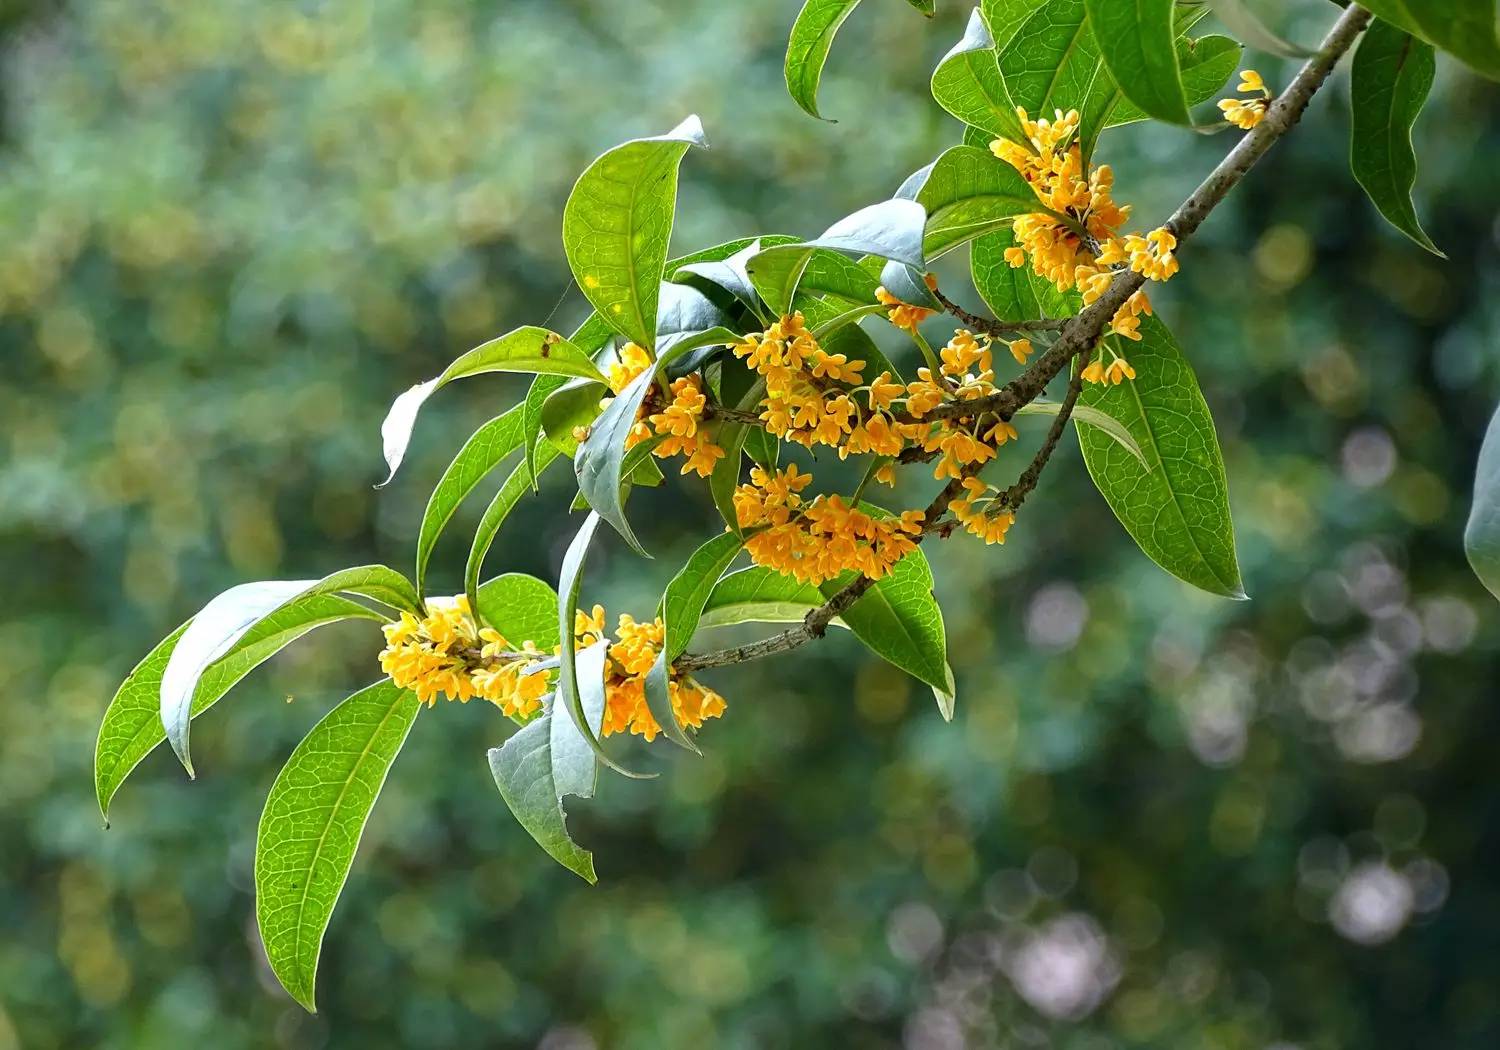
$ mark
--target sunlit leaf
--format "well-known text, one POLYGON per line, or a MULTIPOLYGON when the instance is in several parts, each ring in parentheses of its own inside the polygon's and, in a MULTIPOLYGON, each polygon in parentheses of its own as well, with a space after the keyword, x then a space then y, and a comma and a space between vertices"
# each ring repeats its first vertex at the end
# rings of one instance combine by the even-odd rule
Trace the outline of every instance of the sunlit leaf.
POLYGON ((693 115, 665 135, 629 141, 603 154, 580 176, 565 205, 563 219, 563 246, 577 284, 603 320, 624 337, 648 349, 655 344, 658 302, 675 210, 679 163, 690 146, 706 146, 701 122, 693 115))
POLYGON ((256 917, 270 967, 285 989, 309 1011, 315 1011, 315 976, 323 938, 367 822, 390 767, 406 739, 421 706, 413 693, 385 680, 356 693, 339 704, 299 742, 271 787, 258 829, 255 857, 256 917))
POLYGON ((378 565, 341 570, 320 580, 286 581, 264 581, 236 586, 215 597, 193 618, 173 648, 161 678, 159 715, 167 739, 190 776, 194 774, 189 751, 189 733, 195 693, 206 668, 232 651, 238 643, 262 621, 296 599, 341 592, 363 595, 382 602, 397 603, 408 612, 421 607, 413 586, 394 570, 378 565))
POLYGON ((384 451, 389 473, 382 485, 389 483, 403 461, 417 416, 424 403, 438 390, 449 382, 474 375, 497 372, 539 373, 604 381, 603 377, 585 352, 565 338, 544 328, 525 326, 480 346, 458 358, 434 379, 415 385, 394 400, 381 427, 384 451))
MULTIPOLYGON (((189 624, 184 624, 156 646, 124 680, 107 708, 100 725, 95 754, 95 790, 101 813, 107 820, 110 802, 131 771, 157 746, 166 739, 161 717, 161 680, 173 651, 189 624)), ((316 594, 293 601, 260 621, 219 658, 208 666, 199 679, 190 706, 190 717, 197 717, 258 665, 313 628, 347 619, 384 619, 366 606, 336 594, 316 594)))
POLYGON ((1417 159, 1412 143, 1412 130, 1432 87, 1436 65, 1433 47, 1379 18, 1372 23, 1359 44, 1353 63, 1350 96, 1352 116, 1350 165, 1356 179, 1388 221, 1422 247, 1442 257, 1443 253, 1422 229, 1411 195, 1417 176, 1417 159))
MULTIPOLYGON (((1075 425, 1084 424, 1098 428, 1132 454, 1145 470, 1150 471, 1150 463, 1128 429, 1118 420, 1096 408, 1082 404, 1073 406, 1072 419, 1075 425)), ((1056 416, 1063 407, 1058 403, 1038 399, 1016 410, 1015 416, 1037 415, 1056 416)))
POLYGON ((418 592, 425 594, 425 576, 432 552, 444 528, 464 499, 512 452, 523 443, 525 405, 519 405, 480 427, 458 452, 436 485, 428 501, 420 526, 417 547, 415 579, 418 592))
POLYGON ((530 640, 542 653, 548 653, 559 644, 559 596, 548 583, 533 576, 521 573, 506 573, 487 581, 477 589, 473 607, 480 620, 497 630, 517 647, 530 640))

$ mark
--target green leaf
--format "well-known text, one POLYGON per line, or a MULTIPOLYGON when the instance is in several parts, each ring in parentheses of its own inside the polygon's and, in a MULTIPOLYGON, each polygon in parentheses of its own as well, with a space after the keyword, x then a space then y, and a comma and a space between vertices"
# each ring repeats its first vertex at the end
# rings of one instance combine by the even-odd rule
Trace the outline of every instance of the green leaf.
POLYGON ((1251 48, 1284 57, 1297 58, 1308 57, 1313 53, 1307 49, 1286 41, 1266 27, 1252 11, 1245 0, 1206 0, 1220 20, 1236 38, 1251 48))
POLYGON ((800 108, 813 117, 823 119, 818 110, 816 98, 824 66, 837 31, 858 4, 860 0, 807 0, 793 24, 784 63, 785 80, 789 94, 800 108))
MULTIPOLYGON (((952 718, 953 677, 947 663, 945 625, 933 591, 933 577, 925 555, 919 548, 903 557, 888 575, 879 580, 842 616, 851 631, 875 654, 931 686, 946 718, 952 718)), ((854 578, 850 573, 821 585, 824 598, 831 598, 854 578)), ((887 513, 865 503, 862 508, 872 513, 887 513)))
POLYGON ((926 211, 914 201, 895 198, 862 209, 838 221, 813 240, 796 244, 766 247, 747 262, 747 271, 757 291, 772 311, 779 315, 787 313, 816 249, 823 248, 856 256, 872 255, 903 262, 925 272, 926 267, 922 244, 926 211))
POLYGON ((414 589, 403 576, 384 566, 372 565, 342 570, 319 580, 289 581, 264 581, 236 586, 215 597, 193 618, 173 648, 161 678, 159 712, 166 737, 190 776, 194 774, 189 747, 190 721, 200 680, 209 666, 234 650, 237 644, 265 620, 296 600, 340 592, 365 595, 381 602, 402 603, 408 612, 421 608, 414 589))
MULTIPOLYGON (((591 798, 597 781, 597 764, 594 754, 569 717, 557 711, 555 701, 552 708, 488 753, 491 770, 504 800, 521 825, 550 856, 591 884, 597 881, 591 854, 577 845, 567 831, 562 799, 568 795, 591 798)), ((578 654, 579 679, 583 694, 583 706, 592 731, 597 734, 601 726, 605 699, 603 671, 609 643, 601 642, 578 654)))
POLYGON ((533 491, 537 490, 541 469, 537 461, 537 449, 542 444, 544 436, 541 416, 543 407, 550 396, 567 383, 562 377, 538 376, 532 382, 522 406, 523 414, 524 464, 529 474, 533 491))
MULTIPOLYGON (((1180 37, 1176 44, 1182 83, 1189 107, 1200 105, 1218 96, 1238 68, 1243 50, 1237 41, 1223 35, 1208 35, 1197 39, 1180 37)), ((1116 127, 1148 119, 1148 115, 1122 95, 1118 94, 1115 102, 1108 112, 1106 127, 1116 127)))
POLYGON ((484 561, 494 541, 510 512, 525 495, 528 489, 535 489, 535 480, 559 457, 559 452, 550 443, 537 448, 534 470, 525 463, 518 464, 491 501, 476 528, 465 567, 464 586, 471 608, 482 613, 479 597, 479 582, 484 561))
POLYGON ((597 531, 600 515, 591 511, 575 535, 565 553, 559 576, 559 635, 561 648, 556 705, 565 711, 594 756, 612 769, 628 777, 644 779, 650 776, 634 773, 620 766, 604 753, 597 735, 588 722, 579 683, 578 655, 573 651, 574 623, 577 610, 583 570, 589 548, 597 531))
POLYGON ((1497 34, 1497 16, 1495 0, 1371 0, 1360 4, 1382 19, 1452 54, 1478 72, 1491 79, 1500 79, 1500 38, 1497 34))
POLYGON ((737 337, 727 327, 731 322, 724 312, 700 292, 685 285, 664 283, 660 292, 660 309, 657 323, 656 358, 676 361, 693 348, 721 341, 731 341, 737 337))
MULTIPOLYGON (((711 592, 700 615, 699 626, 705 628, 729 626, 750 622, 782 623, 801 622, 809 611, 823 603, 825 599, 818 588, 761 566, 754 566, 727 575, 720 579, 711 592)), ((833 625, 847 628, 848 624, 841 618, 834 618, 833 625)))
POLYGON ((416 560, 416 585, 419 592, 425 594, 425 576, 432 552, 444 528, 464 499, 523 441, 524 405, 519 405, 485 424, 467 441, 445 471, 430 497, 419 529, 416 560))
MULTIPOLYGON (((725 289, 753 310, 759 310, 760 302, 746 269, 747 261, 761 250, 763 241, 757 240, 724 260, 710 260, 682 265, 675 273, 673 280, 681 280, 684 274, 695 276, 725 289)), ((788 240, 794 243, 795 237, 788 240)))
MULTIPOLYGON (((161 678, 176 645, 187 628, 186 622, 159 644, 128 675, 109 704, 101 722, 95 750, 95 788, 100 811, 107 823, 110 802, 131 771, 166 738, 161 718, 161 678)), ((384 620, 381 615, 361 604, 336 594, 317 594, 291 602, 247 631, 228 652, 208 666, 196 685, 189 715, 196 718, 259 664, 302 635, 322 625, 354 618, 384 620)))
POLYGON ((1087 18, 1084 0, 1048 0, 1021 24, 1010 41, 999 52, 999 68, 1015 104, 1026 109, 1033 118, 1076 109, 1080 112, 1080 144, 1087 159, 1108 112, 1114 104, 1117 88, 1104 64, 1087 18))
POLYGON ((1373 22, 1360 43, 1353 62, 1351 88, 1351 167, 1355 177, 1388 222, 1430 252, 1446 257, 1422 229, 1411 195, 1417 173, 1417 160, 1412 144, 1412 130, 1432 87, 1436 64, 1433 48, 1379 18, 1373 22))
POLYGON ((610 394, 608 386, 586 381, 574 381, 567 384, 545 397, 539 415, 543 433, 549 444, 562 453, 572 456, 579 446, 572 433, 578 427, 591 425, 601 412, 603 400, 610 394))
POLYGON ((972 12, 961 41, 944 56, 934 71, 931 80, 931 93, 942 108, 968 125, 982 129, 991 138, 1001 137, 1018 141, 1025 139, 1012 97, 1001 74, 993 38, 978 8, 972 12))
POLYGON ((1037 10, 1046 5, 1049 0, 981 0, 980 12, 998 48, 1005 48, 1024 24, 1037 10))
POLYGON ((366 823, 392 763, 406 739, 421 706, 414 695, 386 680, 359 691, 339 704, 299 743, 271 787, 258 829, 255 859, 256 917, 269 965, 284 988, 310 1012, 315 1012, 315 977, 323 936, 350 869, 366 823))
POLYGON ((935 0, 908 0, 908 3, 915 9, 926 16, 931 17, 935 12, 935 0))
POLYGON ((512 643, 519 646, 530 640, 542 653, 548 653, 559 644, 559 599, 557 593, 544 581, 524 573, 506 573, 491 579, 478 588, 473 606, 479 619, 501 633, 512 643))
POLYGON ((1144 552, 1167 571, 1206 591, 1231 598, 1244 598, 1236 556, 1224 466, 1210 413, 1191 368, 1164 324, 1156 317, 1142 317, 1142 342, 1113 345, 1128 357, 1138 378, 1114 386, 1086 385, 1080 403, 1102 411, 1125 424, 1152 466, 1149 471, 1109 436, 1097 430, 1079 428, 1079 440, 1089 472, 1114 513, 1144 552))
POLYGON ((484 344, 459 357, 434 379, 415 385, 394 400, 381 427, 385 458, 390 474, 378 487, 389 483, 403 461, 417 416, 424 403, 440 388, 454 380, 480 374, 499 372, 541 373, 603 381, 603 377, 587 354, 572 342, 549 330, 533 326, 525 326, 484 344))
POLYGON ((1076 295, 1061 292, 1049 281, 1035 274, 1029 264, 1013 269, 1004 257, 1004 252, 1015 244, 1012 230, 1006 228, 977 239, 971 249, 971 276, 976 290, 989 308, 999 320, 1013 322, 1068 317, 1077 311, 1076 295))
POLYGON ((1175 43, 1174 0, 1085 0, 1094 38, 1099 42, 1101 57, 1123 95, 1152 118, 1181 125, 1191 124, 1175 43))
MULTIPOLYGON (((645 397, 656 381, 657 375, 677 358, 704 344, 733 342, 738 336, 720 326, 703 332, 675 334, 652 367, 633 380, 621 393, 610 400, 593 425, 587 438, 578 450, 575 463, 579 494, 596 513, 613 526, 634 550, 644 556, 650 557, 636 537, 625 516, 622 482, 632 474, 626 467, 628 456, 625 444, 645 397)), ((633 448, 643 457, 648 450, 643 442, 633 448)))
POLYGON ((666 587, 656 613, 664 622, 664 645, 646 678, 644 691, 650 713, 668 739, 695 753, 701 753, 678 721, 670 701, 669 666, 685 651, 696 629, 708 597, 724 572, 739 554, 743 546, 743 539, 735 533, 725 533, 711 539, 697 549, 666 587))
POLYGON ((675 209, 679 164, 689 147, 706 145, 699 119, 693 115, 666 135, 629 141, 603 154, 580 176, 563 208, 563 246, 576 282, 602 319, 621 335, 647 349, 654 345, 659 294, 665 268, 675 209))
MULTIPOLYGON (((1076 426, 1086 424, 1097 428, 1130 452, 1146 471, 1151 471, 1150 463, 1128 429, 1120 421, 1096 408, 1085 405, 1074 405, 1071 417, 1076 426)), ((1016 410, 1016 416, 1035 415, 1057 416, 1062 406, 1055 402, 1036 400, 1016 410)))
POLYGON ((949 148, 936 161, 917 198, 928 213, 923 246, 928 259, 934 259, 962 244, 1007 225, 1018 215, 1047 211, 1023 176, 1010 165, 992 155, 989 151, 965 145, 949 148))
POLYGON ((1464 535, 1465 552, 1476 575, 1493 595, 1500 599, 1500 410, 1496 411, 1488 427, 1478 458, 1472 504, 1464 535))

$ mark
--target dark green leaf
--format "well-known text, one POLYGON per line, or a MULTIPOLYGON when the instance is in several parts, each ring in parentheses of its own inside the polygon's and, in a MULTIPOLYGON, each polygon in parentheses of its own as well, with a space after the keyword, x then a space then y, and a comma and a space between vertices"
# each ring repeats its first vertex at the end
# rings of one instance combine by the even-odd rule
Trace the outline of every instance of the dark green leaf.
POLYGON ((537 463, 537 449, 542 443, 544 435, 541 416, 543 406, 552 393, 564 386, 567 381, 561 377, 541 375, 534 378, 522 406, 523 413, 524 463, 531 479, 532 489, 536 490, 541 470, 537 463))
POLYGON ((1114 386, 1092 385, 1085 387, 1080 403, 1103 411, 1125 425, 1152 466, 1149 471, 1115 441, 1097 429, 1079 428, 1079 439, 1090 474, 1118 518, 1145 553, 1172 574, 1211 593, 1233 598, 1244 598, 1236 555, 1224 467, 1210 413, 1191 369, 1165 325, 1155 317, 1142 317, 1142 341, 1115 346, 1129 358, 1138 378, 1114 386))
POLYGON ((1473 571, 1494 596, 1500 599, 1500 410, 1491 419, 1481 447, 1476 472, 1472 505, 1464 536, 1465 549, 1473 571))
POLYGON ((701 122, 693 115, 666 135, 630 141, 603 154, 579 177, 564 207, 563 236, 565 253, 580 289, 604 321, 626 338, 648 349, 654 345, 659 292, 664 274, 674 215, 679 165, 689 146, 705 146, 701 122))
POLYGON ((822 119, 817 106, 817 94, 823 69, 834 38, 839 28, 858 4, 860 0, 807 0, 792 26, 784 66, 785 81, 790 95, 800 108, 810 115, 822 119))
POLYGON ((385 680, 352 695, 336 707, 299 743, 272 785, 259 825, 255 858, 256 916, 269 965, 284 988, 309 1011, 314 1011, 315 976, 324 933, 351 866, 366 823, 392 763, 404 743, 421 707, 414 694, 385 680))
POLYGON ((1182 125, 1191 124, 1175 43, 1174 0, 1085 0, 1094 38, 1099 43, 1101 56, 1120 92, 1151 118, 1182 125))
POLYGON ((1378 16, 1452 54, 1478 72, 1491 79, 1500 79, 1500 39, 1497 35, 1497 16, 1495 0, 1370 0, 1361 4, 1378 16))
POLYGON ((975 240, 971 250, 971 275, 975 288, 996 317, 1003 321, 1015 322, 1072 316, 1078 308, 1077 295, 1060 292, 1051 282, 1034 273, 1029 264, 1013 269, 1004 257, 1004 252, 1015 244, 1011 229, 1002 229, 975 240))
POLYGON ((1438 255, 1444 255, 1422 229, 1411 195, 1417 173, 1417 159, 1412 144, 1412 129, 1431 90, 1436 66, 1433 48, 1379 18, 1372 23, 1358 47, 1353 63, 1351 87, 1351 168, 1358 182, 1388 221, 1422 247, 1438 255))
POLYGON ((999 50, 999 66, 1012 100, 1034 118, 1077 109, 1080 114, 1080 141, 1085 157, 1089 156, 1109 110, 1114 104, 1117 88, 1102 60, 1087 18, 1083 0, 1047 0, 1019 26, 1010 42, 999 50))

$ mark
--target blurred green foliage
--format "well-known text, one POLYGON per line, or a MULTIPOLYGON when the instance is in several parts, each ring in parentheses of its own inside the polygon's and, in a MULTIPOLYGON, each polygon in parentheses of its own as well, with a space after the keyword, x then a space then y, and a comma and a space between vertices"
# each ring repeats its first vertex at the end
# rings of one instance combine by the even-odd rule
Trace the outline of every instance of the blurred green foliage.
MULTIPOLYGON (((1500 888, 1492 775, 1499 612, 1464 567, 1459 542, 1472 460, 1496 391, 1500 111, 1493 88, 1446 64, 1419 132, 1420 203, 1446 264, 1384 229, 1347 173, 1341 80, 1192 244, 1181 277, 1155 298, 1194 362, 1221 426, 1250 603, 1194 594, 1150 565, 1109 517, 1070 445, 1001 549, 955 539, 932 552, 960 689, 958 719, 945 725, 923 690, 840 636, 782 660, 718 672, 729 715, 705 733, 706 758, 657 747, 658 781, 613 780, 572 821, 601 868, 594 889, 555 867, 503 810, 483 758, 508 730, 495 712, 453 705, 422 716, 381 800, 325 947, 319 1017, 303 1015, 258 962, 249 879, 255 819, 279 762, 322 710, 376 674, 372 631, 335 626, 288 651, 197 727, 200 781, 188 784, 165 752, 143 764, 102 832, 89 788, 93 730, 115 684, 146 649, 220 589, 249 578, 307 577, 373 559, 406 566, 426 490, 462 437, 519 392, 498 377, 451 390, 425 415, 403 477, 379 494, 378 421, 392 396, 480 340, 519 323, 576 320, 557 230, 574 175, 602 148, 699 111, 715 148, 685 166, 676 249, 772 229, 805 234, 889 192, 959 131, 926 97, 926 77, 968 13, 945 4, 931 23, 896 2, 865 4, 839 41, 820 99, 834 126, 800 116, 780 85, 781 51, 796 5, 642 0, 359 0, 342 4, 96 0, 10 5, 4 24, 0 229, 0 548, 7 598, 0 629, 0 1047, 175 1046, 916 1047, 1490 1047, 1500 1040, 1500 888)), ((715 526, 706 493, 671 486, 635 496, 659 563, 609 547, 594 576, 610 608, 645 613, 675 563, 715 526)), ((1164 215, 1228 141, 1144 126, 1109 133, 1101 149, 1141 216, 1164 215)), ((556 574, 561 488, 517 512, 489 567, 556 574)), ((1285 0, 1275 23, 1299 40, 1316 37, 1329 5, 1285 0)), ((458 587, 461 539, 435 562, 437 587, 458 587)), ((961 259, 940 273, 957 290, 961 259)))

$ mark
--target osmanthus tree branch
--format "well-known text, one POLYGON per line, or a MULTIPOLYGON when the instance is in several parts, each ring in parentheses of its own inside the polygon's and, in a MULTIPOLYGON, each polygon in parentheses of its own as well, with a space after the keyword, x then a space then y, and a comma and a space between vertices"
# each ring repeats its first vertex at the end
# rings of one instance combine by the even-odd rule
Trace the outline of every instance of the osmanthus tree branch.
MULTIPOLYGON (((1371 12, 1351 3, 1338 18, 1313 56, 1309 58, 1287 89, 1273 101, 1261 122, 1248 132, 1178 208, 1165 225, 1182 245, 1275 143, 1294 127, 1343 54, 1347 52, 1372 19, 1371 12)), ((1008 421, 1019 408, 1036 400, 1073 359, 1094 349, 1113 316, 1145 282, 1143 275, 1127 270, 1118 273, 1103 296, 1064 323, 1057 341, 1017 377, 989 397, 935 407, 924 419, 971 417, 990 411, 1008 421)), ((824 634, 829 624, 854 604, 875 582, 862 575, 808 614, 800 624, 756 643, 700 654, 684 654, 674 664, 681 673, 728 665, 790 651, 824 634)), ((1051 434, 1026 474, 1000 498, 1024 499, 1035 483, 1057 443, 1051 434)), ((927 531, 945 531, 938 519, 961 490, 961 479, 953 479, 926 510, 924 520, 927 531)), ((1053 428, 1060 440, 1065 413, 1060 412, 1053 428)), ((965 312, 954 314, 964 322, 984 320, 965 312)))
POLYGON ((1061 330, 1067 323, 1066 319, 1042 319, 1014 322, 1009 322, 986 318, 966 310, 951 300, 938 289, 932 289, 933 295, 943 306, 946 312, 952 315, 972 331, 991 336, 1002 337, 1032 332, 1061 330))

